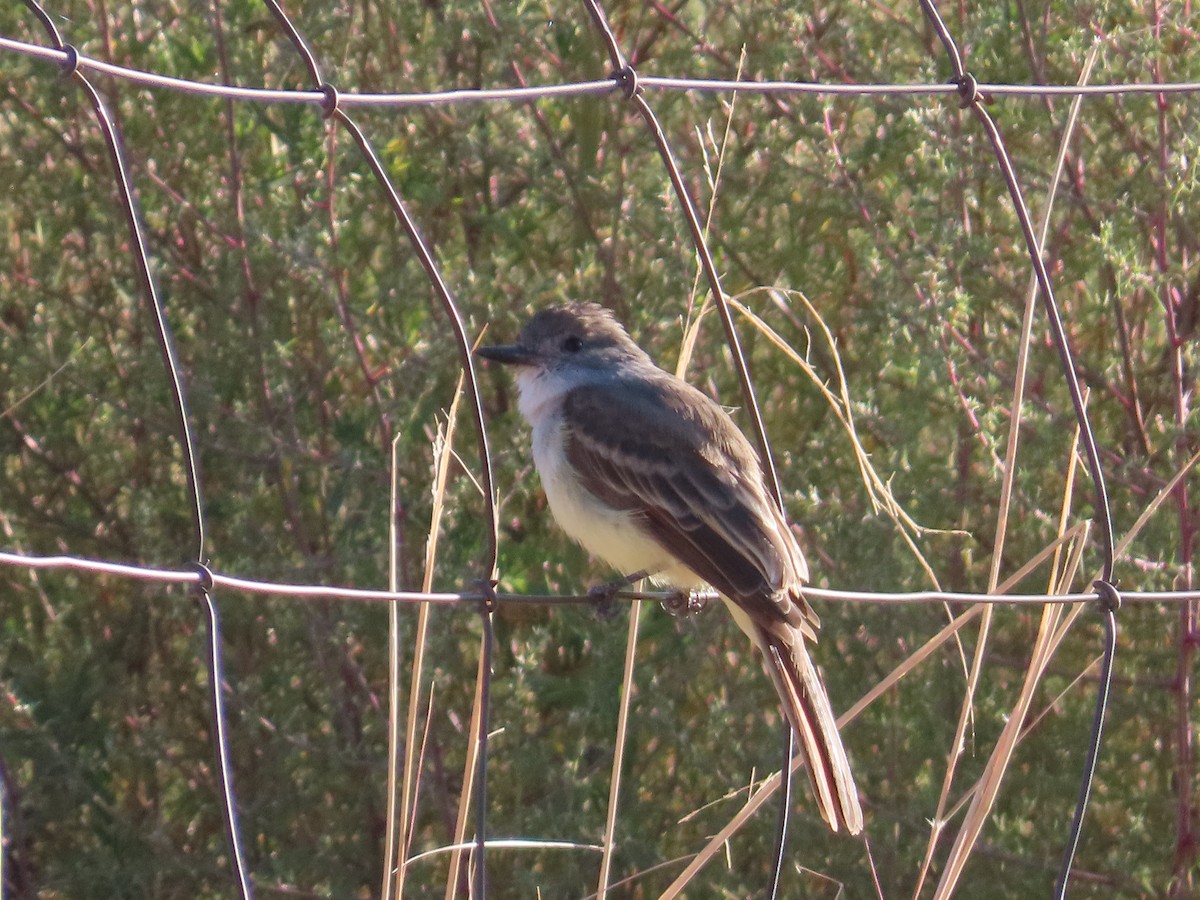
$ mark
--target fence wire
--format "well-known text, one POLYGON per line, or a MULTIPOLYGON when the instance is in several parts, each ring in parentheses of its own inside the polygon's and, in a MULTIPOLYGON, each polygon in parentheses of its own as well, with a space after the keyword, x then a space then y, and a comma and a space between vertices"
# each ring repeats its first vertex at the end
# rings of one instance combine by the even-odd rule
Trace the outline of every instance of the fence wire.
MULTIPOLYGON (((398 94, 372 94, 341 90, 323 78, 316 54, 278 0, 262 1, 304 64, 311 90, 284 90, 203 83, 120 66, 80 54, 64 37, 39 0, 24 0, 47 34, 48 48, 0 36, 0 51, 53 63, 84 92, 105 142, 131 244, 131 261, 150 311, 173 403, 196 550, 193 567, 173 570, 70 557, 0 552, 0 564, 31 569, 59 569, 191 587, 202 597, 208 628, 208 665, 221 796, 236 882, 242 897, 253 897, 253 882, 242 846, 222 690, 221 635, 215 589, 292 598, 424 604, 475 609, 483 620, 481 709, 474 738, 478 753, 474 774, 475 822, 472 895, 488 897, 486 848, 505 844, 486 840, 488 707, 491 690, 492 614, 498 604, 596 604, 595 594, 529 595, 496 591, 499 534, 492 466, 482 402, 466 324, 432 250, 363 129, 347 114, 349 109, 399 109, 468 103, 517 103, 573 97, 622 97, 641 119, 658 152, 722 325, 773 498, 785 507, 772 451, 737 327, 693 199, 669 141, 645 94, 649 91, 876 97, 954 96, 972 114, 987 137, 1017 216, 1072 405, 1094 491, 1102 566, 1093 591, 1068 594, 987 594, 934 591, 899 593, 807 589, 810 597, 837 602, 1047 605, 1095 603, 1104 615, 1105 637, 1095 712, 1078 799, 1054 896, 1065 896, 1099 753, 1117 643, 1116 610, 1129 603, 1197 603, 1200 591, 1118 592, 1114 580, 1115 536, 1101 456, 1043 253, 1022 194, 1021 183, 995 120, 984 104, 989 98, 1104 97, 1200 93, 1200 82, 1171 82, 1071 85, 1024 85, 978 82, 932 0, 917 1, 950 61, 951 80, 941 84, 844 84, 785 81, 729 81, 644 75, 630 64, 599 0, 581 0, 600 37, 612 72, 608 78, 564 84, 398 94), (474 590, 454 592, 389 591, 257 581, 222 574, 209 566, 205 550, 204 501, 183 380, 166 313, 151 273, 150 259, 118 127, 87 72, 148 88, 250 103, 311 105, 351 136, 408 239, 449 322, 465 377, 465 390, 475 425, 481 487, 486 519, 483 561, 474 590)), ((783 801, 769 891, 775 897, 784 859, 792 748, 789 738, 783 766, 783 801)), ((626 600, 669 600, 669 593, 621 591, 626 600)))
MULTIPOLYGON (((825 96, 885 97, 958 96, 961 88, 951 83, 842 84, 825 82, 729 80, 669 77, 639 74, 638 85, 646 91, 792 96, 806 95, 825 96)), ((346 108, 399 108, 499 102, 524 103, 540 100, 603 96, 620 93, 624 87, 611 78, 568 83, 501 88, 463 89, 406 93, 380 93, 341 91, 338 104, 346 108)), ((258 88, 195 81, 119 65, 76 53, 79 67, 135 85, 193 95, 272 104, 308 104, 319 106, 326 102, 325 92, 258 88)), ((1127 95, 1192 94, 1200 92, 1200 82, 1160 82, 1149 81, 1111 84, 1022 84, 977 82, 979 94, 995 98, 1108 97, 1127 95)), ((69 52, 0 36, 0 50, 64 65, 68 60, 69 52)))

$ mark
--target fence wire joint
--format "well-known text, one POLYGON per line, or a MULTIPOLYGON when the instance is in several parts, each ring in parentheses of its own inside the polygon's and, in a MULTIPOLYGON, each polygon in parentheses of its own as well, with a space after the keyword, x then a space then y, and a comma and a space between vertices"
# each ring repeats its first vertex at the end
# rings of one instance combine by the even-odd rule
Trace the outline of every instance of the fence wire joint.
POLYGON ((952 79, 951 83, 956 86, 960 99, 960 107, 965 110, 983 102, 988 102, 988 97, 980 92, 977 79, 969 71, 960 76, 952 79))
POLYGON ((66 55, 61 64, 61 73, 62 77, 69 79, 74 77, 79 71, 80 67, 78 50, 73 44, 63 44, 60 48, 66 55))
POLYGON ((213 591, 215 583, 215 579, 213 571, 203 562, 197 561, 190 564, 189 568, 194 571, 199 575, 199 580, 196 586, 196 590, 205 594, 209 594, 213 591))
POLYGON ((611 76, 622 90, 627 100, 631 100, 643 92, 637 73, 632 65, 627 64, 623 67, 614 71, 611 76))
POLYGON ((1099 602, 1102 612, 1117 612, 1121 607, 1122 603, 1120 595, 1114 582, 1110 582, 1103 579, 1098 579, 1092 584, 1099 596, 1099 602))
POLYGON ((339 110, 340 94, 334 85, 328 82, 322 82, 317 89, 325 96, 320 103, 324 120, 328 119, 336 114, 339 110))

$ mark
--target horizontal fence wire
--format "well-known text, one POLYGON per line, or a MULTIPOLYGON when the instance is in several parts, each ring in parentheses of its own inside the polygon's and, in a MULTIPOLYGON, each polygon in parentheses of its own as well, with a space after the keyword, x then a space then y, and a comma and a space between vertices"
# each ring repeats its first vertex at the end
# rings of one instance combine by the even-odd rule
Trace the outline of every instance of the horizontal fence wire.
MULTIPOLYGON (((267 595, 298 600, 339 600, 357 602, 393 602, 401 605, 427 603, 437 606, 475 608, 491 595, 501 602, 534 605, 602 605, 609 595, 599 596, 593 593, 563 594, 533 594, 516 592, 471 590, 433 592, 397 591, 266 581, 228 575, 209 569, 214 587, 249 595, 267 595)), ((1026 606, 1067 605, 1101 602, 1105 597, 1098 591, 1053 594, 1031 593, 992 594, 930 590, 906 592, 852 591, 805 585, 805 596, 824 602, 908 605, 936 603, 1026 606)), ((200 586, 206 577, 195 570, 160 568, 65 556, 40 556, 0 551, 0 565, 33 570, 62 570, 184 587, 200 586)), ((1178 591, 1120 591, 1122 604, 1187 603, 1200 601, 1200 590, 1178 591)), ((669 602, 678 598, 678 592, 621 590, 612 595, 619 599, 669 602)), ((717 594, 699 594, 701 601, 716 600, 717 594)))
MULTIPOLYGON (((959 90, 955 84, 937 83, 866 84, 782 81, 746 81, 668 77, 639 74, 639 84, 643 89, 673 92, 728 93, 773 95, 862 96, 955 96, 959 90)), ((420 92, 375 93, 339 91, 339 104, 345 107, 395 108, 495 102, 523 103, 537 100, 600 96, 619 92, 622 88, 610 78, 577 82, 509 88, 466 89, 420 92)), ((117 65, 80 54, 76 57, 81 68, 145 87, 216 98, 268 103, 305 103, 320 105, 327 99, 324 92, 254 88, 209 83, 173 77, 117 65)), ((979 93, 996 98, 1089 97, 1200 93, 1200 82, 1139 82, 1112 84, 1025 84, 978 82, 979 93)), ((63 65, 67 52, 0 36, 0 50, 63 65)))

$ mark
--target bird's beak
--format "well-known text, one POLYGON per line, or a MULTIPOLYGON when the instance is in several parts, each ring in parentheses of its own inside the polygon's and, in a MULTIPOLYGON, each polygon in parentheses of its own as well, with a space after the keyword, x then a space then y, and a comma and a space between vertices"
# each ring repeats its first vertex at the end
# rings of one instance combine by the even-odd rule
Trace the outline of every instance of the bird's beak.
POLYGON ((513 365, 533 365, 537 361, 532 351, 519 345, 494 345, 477 347, 474 351, 476 355, 495 362, 513 365))

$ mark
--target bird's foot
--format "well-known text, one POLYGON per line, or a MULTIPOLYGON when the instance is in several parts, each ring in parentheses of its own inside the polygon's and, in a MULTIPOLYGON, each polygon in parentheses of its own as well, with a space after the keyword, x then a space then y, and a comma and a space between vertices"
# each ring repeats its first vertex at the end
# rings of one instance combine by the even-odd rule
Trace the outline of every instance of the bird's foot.
POLYGON ((620 578, 613 581, 592 586, 587 593, 599 617, 606 619, 612 616, 615 606, 615 600, 618 593, 638 581, 648 576, 646 572, 640 571, 631 575, 620 578))
POLYGON ((665 598, 661 603, 664 610, 674 617, 683 618, 694 616, 703 610, 711 596, 709 592, 694 590, 677 590, 665 598))

